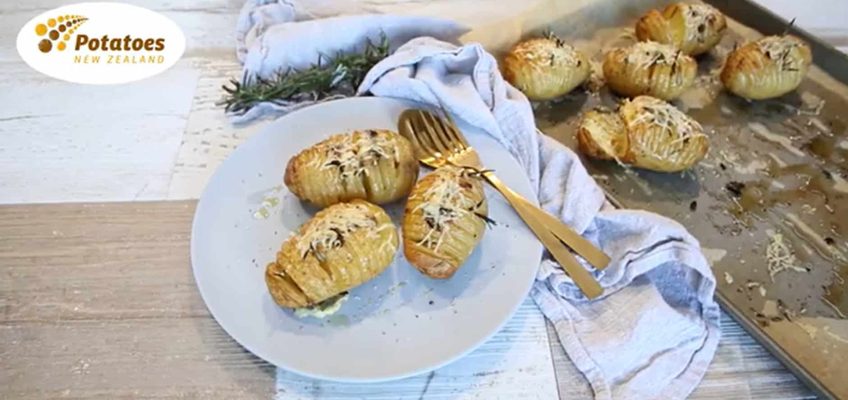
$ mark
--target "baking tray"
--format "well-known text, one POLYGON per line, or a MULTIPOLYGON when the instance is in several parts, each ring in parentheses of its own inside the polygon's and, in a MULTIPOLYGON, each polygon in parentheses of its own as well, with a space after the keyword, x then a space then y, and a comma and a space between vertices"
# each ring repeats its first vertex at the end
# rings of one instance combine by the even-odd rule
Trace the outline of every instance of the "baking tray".
MULTIPOLYGON (((685 225, 700 241, 718 279, 718 300, 728 313, 822 397, 848 399, 848 380, 843 366, 848 357, 848 298, 844 294, 848 249, 848 136, 848 57, 759 6, 747 1, 707 1, 729 16, 729 30, 720 44, 709 54, 699 58, 699 77, 695 87, 674 103, 702 123, 712 140, 708 157, 693 170, 676 175, 626 169, 613 162, 583 160, 597 181, 624 207, 651 210, 674 219, 685 225), (768 34, 779 34, 786 31, 805 39, 813 49, 815 66, 798 90, 775 100, 751 102, 724 93, 716 76, 725 57, 734 45, 768 34)), ((527 37, 547 28, 591 55, 596 71, 604 51, 633 42, 633 23, 646 11, 669 4, 664 1, 603 1, 589 4, 555 21, 525 19, 527 37)), ((556 101, 533 104, 540 130, 575 149, 574 133, 581 112, 599 106, 614 107, 621 100, 604 89, 594 91, 586 89, 556 101)))

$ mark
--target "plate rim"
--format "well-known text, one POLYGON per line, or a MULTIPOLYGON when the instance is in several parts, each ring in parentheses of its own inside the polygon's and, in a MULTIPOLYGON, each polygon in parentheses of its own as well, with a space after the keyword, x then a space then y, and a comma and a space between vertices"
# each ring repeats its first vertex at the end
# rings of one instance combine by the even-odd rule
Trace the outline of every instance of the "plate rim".
MULTIPOLYGON (((521 291, 525 294, 514 304, 497 326, 465 349, 439 363, 402 373, 388 375, 372 378, 348 377, 339 377, 304 371, 278 360, 273 361, 257 352, 250 346, 231 332, 207 300, 204 288, 198 275, 197 256, 196 231, 200 213, 211 182, 219 172, 223 165, 231 159, 247 143, 267 131, 271 130, 273 126, 288 117, 307 111, 313 112, 318 108, 332 104, 336 106, 340 103, 372 103, 370 107, 384 107, 386 103, 393 103, 407 107, 428 107, 420 102, 386 97, 351 97, 332 100, 304 107, 274 119, 266 125, 254 129, 254 133, 237 147, 216 167, 214 172, 210 175, 196 204, 191 226, 190 251, 190 259, 193 278, 204 305, 218 326, 235 342, 253 355, 278 368, 308 378, 341 383, 375 383, 395 381, 424 374, 449 365, 465 357, 487 342, 495 335, 503 330, 529 296, 537 275, 533 274, 521 291)), ((537 250, 539 262, 541 262, 544 250, 543 245, 537 241, 537 250)), ((534 205, 539 206, 538 198, 531 196, 528 200, 534 205)), ((526 181, 532 190, 532 184, 529 178, 523 175, 526 181)), ((511 160, 520 166, 517 160, 510 154, 511 160)))

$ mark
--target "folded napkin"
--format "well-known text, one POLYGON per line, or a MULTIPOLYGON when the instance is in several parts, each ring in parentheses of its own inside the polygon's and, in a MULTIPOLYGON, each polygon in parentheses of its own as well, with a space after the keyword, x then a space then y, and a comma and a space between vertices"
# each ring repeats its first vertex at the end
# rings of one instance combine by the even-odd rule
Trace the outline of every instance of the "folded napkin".
MULTIPOLYGON (((696 239, 675 221, 643 211, 614 209, 604 198, 603 192, 589 175, 574 152, 536 130, 531 107, 525 96, 505 82, 498 70, 496 60, 478 44, 458 46, 430 37, 420 37, 409 41, 369 71, 358 93, 412 100, 443 108, 468 123, 480 128, 503 144, 523 167, 537 192, 541 206, 574 228, 611 256, 612 262, 606 270, 594 273, 606 291, 604 297, 588 301, 558 265, 548 258, 542 259, 532 295, 541 310, 554 324, 560 341, 571 360, 588 381, 598 399, 683 399, 697 386, 714 355, 720 336, 718 307, 714 300, 715 279, 696 239)), ((329 32, 339 21, 320 19, 311 21, 309 30, 321 26, 329 32)), ((404 17, 383 16, 381 21, 399 28, 404 17)), ((295 31, 302 22, 285 22, 287 32, 295 31)), ((286 64, 264 64, 261 69, 287 68, 286 64)), ((351 40, 342 40, 339 48, 350 48, 351 40)), ((373 21, 373 16, 350 17, 373 21)), ((260 66, 245 64, 245 68, 255 69, 260 66)), ((295 38, 305 44, 309 38, 295 38)), ((329 45, 332 41, 322 40, 322 45, 329 45)), ((435 19, 432 26, 443 26, 435 19)), ((266 62, 280 62, 269 57, 266 62)))

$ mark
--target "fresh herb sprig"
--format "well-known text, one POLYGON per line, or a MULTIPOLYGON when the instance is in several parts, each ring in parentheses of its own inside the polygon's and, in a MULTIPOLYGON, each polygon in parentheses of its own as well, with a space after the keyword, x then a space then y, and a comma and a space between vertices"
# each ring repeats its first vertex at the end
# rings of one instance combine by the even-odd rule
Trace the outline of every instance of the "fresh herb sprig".
POLYGON ((226 93, 219 105, 225 105, 225 111, 241 115, 245 113, 257 104, 263 102, 271 102, 281 104, 306 100, 314 101, 337 95, 352 96, 369 70, 389 54, 389 44, 386 36, 382 34, 377 44, 368 39, 363 52, 346 54, 338 53, 335 57, 319 56, 317 63, 308 68, 301 70, 290 69, 278 72, 273 78, 266 79, 244 75, 241 80, 231 79, 229 84, 221 86, 226 93))

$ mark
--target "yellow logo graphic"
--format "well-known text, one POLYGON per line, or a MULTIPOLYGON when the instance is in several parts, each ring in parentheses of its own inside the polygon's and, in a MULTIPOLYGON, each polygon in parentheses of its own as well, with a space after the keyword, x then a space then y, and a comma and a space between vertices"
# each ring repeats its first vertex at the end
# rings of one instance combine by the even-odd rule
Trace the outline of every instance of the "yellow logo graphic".
POLYGON ((59 51, 64 51, 67 46, 66 42, 70 40, 76 30, 89 19, 80 15, 62 15, 54 18, 50 18, 44 23, 37 24, 35 28, 35 32, 39 37, 46 36, 38 44, 38 48, 41 52, 46 53, 50 52, 54 46, 54 42, 58 42, 55 47, 59 51))

